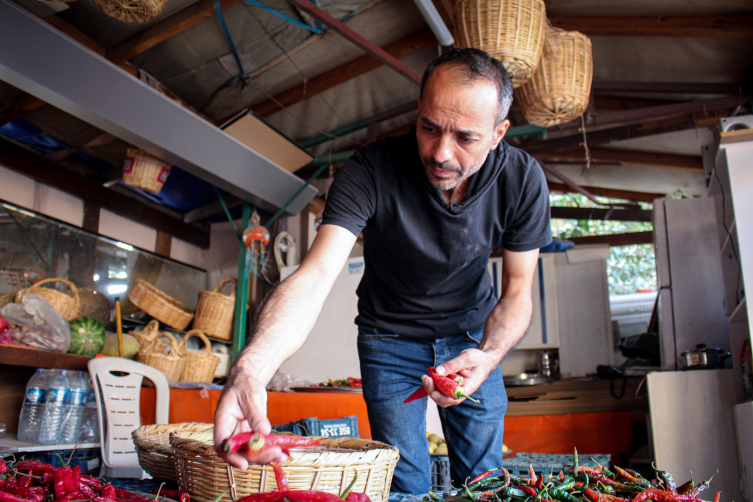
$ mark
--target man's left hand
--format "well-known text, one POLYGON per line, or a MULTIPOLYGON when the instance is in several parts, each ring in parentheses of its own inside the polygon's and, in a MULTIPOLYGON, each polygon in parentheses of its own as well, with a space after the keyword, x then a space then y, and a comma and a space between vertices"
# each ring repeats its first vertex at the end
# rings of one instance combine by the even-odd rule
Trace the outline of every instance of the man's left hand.
MULTIPOLYGON (((456 373, 462 376, 464 381, 462 387, 467 395, 472 395, 481 385, 492 371, 498 367, 500 363, 499 357, 477 349, 467 349, 457 357, 441 365, 436 368, 437 373, 441 375, 456 373)), ((444 408, 462 403, 465 399, 457 400, 443 394, 437 390, 431 377, 424 375, 422 380, 429 396, 440 406, 444 408)))

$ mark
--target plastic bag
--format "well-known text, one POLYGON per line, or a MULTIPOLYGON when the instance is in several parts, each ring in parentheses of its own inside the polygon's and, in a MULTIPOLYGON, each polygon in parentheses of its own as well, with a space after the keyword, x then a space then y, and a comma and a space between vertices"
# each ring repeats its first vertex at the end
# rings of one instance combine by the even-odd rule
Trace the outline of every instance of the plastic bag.
POLYGON ((305 379, 294 377, 277 371, 266 387, 266 390, 271 391, 290 391, 291 388, 296 387, 309 387, 314 383, 305 379))
POLYGON ((6 320, 0 315, 0 344, 8 344, 12 343, 10 336, 9 330, 9 326, 6 320))
POLYGON ((47 300, 36 294, 26 294, 22 300, 22 304, 8 304, 1 309, 0 314, 11 324, 17 327, 10 330, 11 339, 15 343, 32 348, 65 353, 70 348, 71 340, 69 324, 50 304, 47 300))

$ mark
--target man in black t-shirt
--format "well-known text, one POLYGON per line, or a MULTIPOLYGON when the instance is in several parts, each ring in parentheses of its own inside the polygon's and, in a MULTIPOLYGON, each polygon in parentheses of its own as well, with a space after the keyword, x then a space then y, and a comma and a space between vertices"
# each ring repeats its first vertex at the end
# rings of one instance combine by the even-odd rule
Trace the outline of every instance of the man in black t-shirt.
MULTIPOLYGON (((427 68, 422 82, 417 126, 408 135, 378 141, 358 150, 339 172, 328 197, 322 225, 309 253, 297 271, 278 286, 260 311, 252 339, 233 367, 215 416, 215 440, 217 444, 235 431, 270 432, 264 387, 279 366, 303 344, 336 277, 341 271, 358 234, 364 232, 365 273, 358 289, 358 346, 365 395, 373 438, 398 446, 401 454, 393 480, 392 491, 424 493, 429 489, 429 460, 425 431, 425 398, 403 406, 402 402, 420 383, 439 406, 444 433, 448 442, 452 477, 456 485, 481 472, 501 466, 503 421, 507 401, 499 365, 504 356, 520 341, 530 322, 532 310, 531 286, 540 247, 550 243, 548 191, 542 170, 529 156, 501 141, 510 124, 505 118, 512 99, 512 85, 502 65, 481 50, 457 49, 440 56, 427 68), (482 402, 456 400, 439 393, 425 372, 432 365, 441 374, 460 373, 465 391, 482 402), (491 249, 501 243, 504 247, 502 296, 495 299, 486 267, 491 249)), ((262 463, 285 460, 276 448, 253 457, 237 454, 226 456, 229 463, 244 469, 249 460, 262 463)))

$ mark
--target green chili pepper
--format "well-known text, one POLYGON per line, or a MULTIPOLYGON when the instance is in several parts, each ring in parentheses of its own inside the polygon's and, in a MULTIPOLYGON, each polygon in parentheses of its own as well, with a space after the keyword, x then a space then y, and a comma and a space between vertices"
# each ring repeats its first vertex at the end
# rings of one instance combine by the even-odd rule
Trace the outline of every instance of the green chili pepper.
POLYGON ((578 461, 577 448, 574 448, 573 463, 573 470, 574 474, 577 474, 578 470, 578 461))

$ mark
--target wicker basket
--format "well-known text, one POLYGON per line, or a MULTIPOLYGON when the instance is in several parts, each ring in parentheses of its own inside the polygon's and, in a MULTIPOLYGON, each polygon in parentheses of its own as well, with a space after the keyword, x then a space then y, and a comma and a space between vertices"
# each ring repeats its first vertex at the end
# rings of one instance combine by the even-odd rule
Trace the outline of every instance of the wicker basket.
POLYGON ((518 87, 530 78, 535 71, 542 54, 546 16, 544 0, 458 0, 455 5, 456 42, 459 46, 477 48, 485 51, 503 63, 511 79, 514 87, 518 87))
POLYGON ((161 335, 159 335, 159 324, 157 320, 152 320, 140 331, 133 331, 129 333, 139 342, 139 353, 143 352, 151 352, 164 353, 168 347, 168 344, 161 339, 161 335))
MULTIPOLYGON (((322 438, 322 446, 300 448, 291 450, 291 457, 282 466, 293 490, 317 490, 339 495, 350 483, 357 471, 359 477, 352 491, 367 494, 373 502, 387 502, 394 469, 399 457, 397 448, 375 441, 356 438, 322 438)), ((272 466, 251 464, 246 471, 233 468, 215 453, 213 442, 213 430, 197 433, 180 432, 169 434, 175 457, 179 488, 190 493, 191 499, 200 502, 212 502, 225 490, 229 490, 222 500, 228 502, 253 493, 268 492, 277 488, 272 466)))
POLYGON ((156 319, 178 330, 184 330, 189 324, 193 316, 193 312, 187 307, 150 284, 141 279, 137 279, 131 288, 128 293, 128 298, 138 307, 156 319))
POLYGON ((71 282, 64 279, 55 278, 40 281, 28 288, 19 291, 16 296, 16 303, 21 303, 22 299, 25 295, 30 293, 37 294, 49 302, 54 309, 61 314, 64 319, 68 321, 78 318, 81 314, 79 295, 76 286, 71 282), (41 287, 42 285, 59 281, 69 287, 73 294, 73 296, 54 289, 41 287))
POLYGON ((171 168, 170 164, 144 151, 134 148, 128 148, 123 166, 123 182, 127 185, 154 193, 159 193, 164 185, 170 173, 171 168))
POLYGON ((141 23, 149 21, 153 19, 159 15, 166 4, 166 0, 94 0, 94 3, 104 11, 108 15, 123 22, 132 23, 141 23))
POLYGON ((224 340, 232 340, 235 306, 235 300, 237 281, 235 278, 229 277, 222 280, 213 291, 200 291, 199 298, 193 323, 193 329, 200 330, 206 334, 224 340), (222 288, 227 284, 233 282, 234 288, 230 295, 225 295, 221 294, 222 288))
POLYGON ((167 337, 171 343, 170 350, 166 355, 156 350, 154 342, 145 349, 140 349, 138 355, 139 361, 144 364, 154 367, 163 373, 166 377, 179 383, 183 370, 184 364, 184 360, 179 350, 178 344, 169 332, 161 332, 153 339, 158 342, 160 337, 167 337))
POLYGON ((178 350, 183 356, 184 367, 180 382, 213 382, 215 371, 220 362, 220 358, 216 356, 212 353, 211 343, 201 331, 195 329, 188 332, 182 339, 178 346, 178 350), (203 352, 199 353, 187 351, 185 347, 188 339, 194 336, 198 336, 204 343, 205 347, 203 352))
POLYGON ((544 51, 539 67, 531 80, 515 91, 515 98, 519 103, 526 119, 532 124, 544 127, 549 127, 570 121, 582 115, 588 106, 593 73, 592 49, 590 38, 580 33, 547 26, 546 41, 544 45, 544 51))
POLYGON ((173 483, 177 483, 174 456, 169 440, 170 433, 179 431, 200 432, 212 429, 214 424, 189 422, 189 423, 146 425, 139 428, 132 432, 133 439, 139 462, 142 468, 154 478, 173 483))

